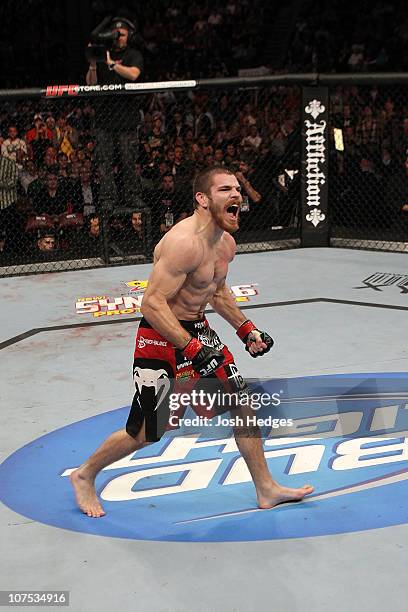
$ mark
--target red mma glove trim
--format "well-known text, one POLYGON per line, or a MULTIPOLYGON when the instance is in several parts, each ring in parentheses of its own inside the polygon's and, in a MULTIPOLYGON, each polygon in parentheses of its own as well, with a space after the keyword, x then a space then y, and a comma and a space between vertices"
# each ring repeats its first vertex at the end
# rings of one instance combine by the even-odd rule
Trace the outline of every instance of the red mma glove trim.
POLYGON ((182 350, 183 355, 189 360, 193 360, 194 358, 199 352, 202 349, 203 345, 197 338, 193 337, 182 350))
POLYGON ((236 333, 241 340, 245 342, 247 337, 250 332, 258 328, 249 320, 247 320, 237 329, 236 333))

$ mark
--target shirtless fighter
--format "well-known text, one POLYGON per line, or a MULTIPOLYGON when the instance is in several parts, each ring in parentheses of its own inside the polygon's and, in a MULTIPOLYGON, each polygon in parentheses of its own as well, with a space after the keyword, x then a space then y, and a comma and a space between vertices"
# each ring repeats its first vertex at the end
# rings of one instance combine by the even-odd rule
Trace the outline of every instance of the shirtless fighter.
MULTIPOLYGON (((102 517, 105 513, 97 497, 94 484, 95 478, 100 470, 150 443, 158 440, 165 430, 169 414, 168 405, 158 399, 160 391, 184 371, 197 379, 212 378, 227 387, 231 379, 240 379, 232 355, 209 326, 204 316, 207 304, 232 325, 253 358, 268 352, 274 342, 266 332, 260 332, 252 322, 246 319, 235 303, 226 284, 228 265, 235 255, 235 242, 231 235, 238 229, 239 210, 242 200, 240 186, 234 174, 222 167, 212 167, 201 171, 193 181, 194 214, 176 225, 162 239, 155 248, 153 269, 142 303, 142 319, 137 333, 134 365, 135 395, 125 429, 115 432, 109 436, 87 461, 70 475, 79 508, 90 517, 102 517)), ((259 428, 243 425, 234 428, 236 443, 249 469, 256 488, 258 507, 266 509, 286 501, 299 501, 314 490, 309 484, 299 488, 283 487, 273 480, 266 463, 259 428)))

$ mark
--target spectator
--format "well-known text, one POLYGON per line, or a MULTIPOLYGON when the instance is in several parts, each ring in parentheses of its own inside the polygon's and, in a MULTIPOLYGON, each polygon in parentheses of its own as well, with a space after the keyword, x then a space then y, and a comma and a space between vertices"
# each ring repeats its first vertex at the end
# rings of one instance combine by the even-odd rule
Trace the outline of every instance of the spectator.
POLYGON ((8 138, 4 140, 1 146, 1 155, 15 162, 20 170, 23 168, 23 163, 27 156, 27 146, 24 140, 18 137, 18 131, 16 125, 11 125, 8 130, 8 138))
POLYGON ((51 216, 55 215, 59 215, 63 213, 69 213, 73 210, 70 193, 69 195, 58 182, 58 176, 54 173, 47 173, 44 187, 37 192, 34 200, 33 201, 34 210, 40 214, 47 214, 51 216))
POLYGON ((18 171, 17 164, 14 160, 1 155, 0 160, 0 228, 6 229, 12 225, 14 206, 17 200, 18 171))
POLYGON ((162 180, 161 189, 153 195, 152 202, 152 217, 154 225, 153 230, 156 237, 159 237, 167 232, 179 221, 187 217, 190 212, 190 208, 187 204, 186 197, 181 191, 176 191, 174 179, 173 175, 167 173, 162 180))
POLYGON ((151 132, 147 136, 147 141, 150 149, 162 149, 165 141, 165 137, 161 118, 157 114, 153 119, 153 123, 151 132))
POLYGON ((364 45, 358 45, 353 45, 351 50, 351 54, 347 62, 350 69, 353 72, 362 70, 364 66, 364 45))
POLYGON ((226 151, 224 159, 227 166, 229 166, 233 164, 238 161, 237 157, 237 153, 235 145, 233 143, 229 143, 226 148, 226 151))
POLYGON ((371 107, 367 105, 363 109, 361 118, 357 125, 356 130, 356 134, 360 142, 368 151, 369 149, 372 154, 374 151, 373 145, 379 140, 377 125, 377 121, 373 117, 373 112, 371 107))
POLYGON ((235 175, 241 186, 243 201, 241 207, 241 217, 240 226, 242 230, 253 229, 258 226, 260 222, 264 222, 259 213, 258 206, 262 200, 262 196, 259 192, 256 185, 254 185, 255 177, 254 167, 248 159, 242 159, 238 164, 238 168, 235 175))
POLYGON ((91 175, 89 171, 82 167, 80 171, 80 179, 74 188, 73 199, 75 202, 75 208, 81 212, 86 216, 95 214, 98 210, 98 193, 99 191, 97 186, 91 179, 91 175))
POLYGON ((67 122, 66 115, 62 114, 57 118, 57 125, 55 131, 55 138, 57 149, 61 152, 66 154, 70 160, 74 151, 77 147, 79 138, 77 130, 67 122))
POLYGON ((134 164, 134 171, 130 186, 131 193, 133 194, 133 199, 136 197, 141 199, 143 201, 147 201, 149 191, 152 191, 154 187, 154 181, 151 179, 146 177, 143 172, 143 168, 142 164, 138 160, 134 164))
POLYGON ((398 165, 396 160, 391 154, 389 150, 384 147, 381 151, 379 166, 379 173, 383 183, 388 183, 389 179, 398 172, 398 165))
POLYGON ((45 122, 47 128, 51 133, 51 138, 52 144, 53 146, 58 148, 58 142, 57 129, 56 122, 53 116, 51 115, 50 115, 46 117, 45 122))
POLYGON ((77 159, 76 161, 72 161, 69 168, 69 178, 73 184, 80 179, 80 173, 82 166, 82 165, 77 159))
POLYGON ((194 136, 198 138, 203 135, 207 138, 210 138, 215 129, 215 122, 212 113, 197 104, 195 105, 194 128, 194 136))
POLYGON ((142 213, 139 211, 133 211, 131 217, 131 224, 134 235, 137 235, 140 240, 142 240, 143 236, 143 224, 142 213))
POLYGON ((28 159, 25 162, 22 169, 19 173, 19 179, 25 193, 27 193, 29 187, 31 183, 32 183, 38 179, 38 174, 36 166, 33 161, 28 159))
POLYGON ((58 173, 58 177, 61 178, 65 179, 69 179, 69 161, 68 157, 65 153, 61 152, 60 151, 57 155, 58 173))
POLYGON ((45 188, 45 181, 47 173, 45 166, 40 166, 37 171, 37 176, 34 180, 30 182, 27 188, 27 195, 31 210, 36 211, 36 206, 45 188))
POLYGON ((222 148, 219 147, 215 149, 214 154, 214 161, 215 165, 220 166, 225 165, 224 158, 224 153, 222 149, 222 148))
POLYGON ((34 117, 34 127, 29 130, 26 134, 25 139, 31 153, 31 156, 34 160, 36 164, 42 163, 47 147, 52 145, 52 133, 46 126, 41 114, 36 114, 34 117))
POLYGON ((7 209, 7 214, 3 216, 0 226, 6 238, 5 251, 10 258, 14 258, 15 263, 21 261, 29 246, 29 242, 28 237, 25 233, 29 211, 28 202, 24 196, 18 196, 16 202, 7 209))
POLYGON ((44 253, 48 253, 55 250, 57 245, 56 241, 56 237, 54 232, 47 230, 43 230, 45 231, 40 232, 37 242, 37 247, 40 252, 44 253))
POLYGON ((57 150, 52 146, 48 146, 45 151, 43 163, 49 173, 50 172, 58 174, 59 170, 57 159, 57 150))
POLYGON ((187 130, 187 126, 183 118, 183 116, 180 110, 176 109, 173 114, 172 120, 169 127, 168 135, 170 139, 174 141, 176 137, 180 136, 184 138, 187 130))
POLYGON ((102 236, 99 216, 94 214, 89 217, 85 230, 77 234, 77 250, 81 252, 86 256, 100 256, 102 252, 102 236))
POLYGON ((143 212, 134 210, 128 219, 127 224, 123 231, 123 246, 120 247, 127 253, 144 253, 146 248, 146 238, 145 234, 146 232, 143 212))
POLYGON ((184 157, 184 149, 180 146, 176 146, 174 149, 174 159, 173 163, 170 167, 170 171, 173 175, 177 182, 186 178, 190 173, 191 168, 189 163, 184 157))
POLYGON ((259 134, 257 126, 253 123, 249 128, 247 137, 242 138, 241 145, 244 149, 251 150, 256 153, 257 153, 260 146, 262 142, 262 139, 259 134))

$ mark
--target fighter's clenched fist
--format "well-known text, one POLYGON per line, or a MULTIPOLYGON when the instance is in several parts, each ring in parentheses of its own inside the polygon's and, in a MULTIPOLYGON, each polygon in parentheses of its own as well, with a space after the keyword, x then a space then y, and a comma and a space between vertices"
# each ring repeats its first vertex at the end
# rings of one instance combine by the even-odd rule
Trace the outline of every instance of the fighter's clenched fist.
POLYGON ((238 329, 236 333, 240 339, 244 342, 246 350, 255 358, 268 352, 273 346, 274 342, 271 336, 266 332, 258 330, 251 320, 246 320, 238 329))

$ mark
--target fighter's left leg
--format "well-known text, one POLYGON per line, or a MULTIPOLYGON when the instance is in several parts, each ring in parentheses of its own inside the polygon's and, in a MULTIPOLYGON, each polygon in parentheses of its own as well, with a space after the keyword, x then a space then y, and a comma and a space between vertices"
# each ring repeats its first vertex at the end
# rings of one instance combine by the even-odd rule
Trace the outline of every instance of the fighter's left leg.
POLYGON ((313 492, 313 487, 308 485, 298 488, 283 487, 276 482, 269 471, 266 461, 263 448, 261 432, 258 426, 250 424, 255 414, 253 410, 248 406, 238 406, 232 411, 231 415, 239 425, 234 426, 234 435, 237 446, 247 465, 256 489, 258 506, 263 509, 271 508, 283 502, 298 501, 302 500, 305 496, 313 492))
POLYGON ((268 468, 264 453, 261 432, 259 426, 253 424, 257 414, 250 406, 250 391, 246 383, 240 374, 236 366, 233 362, 219 368, 216 373, 224 388, 229 393, 237 393, 237 401, 230 413, 231 418, 235 421, 234 434, 237 446, 247 465, 256 489, 258 506, 263 509, 271 508, 284 502, 300 501, 315 490, 309 484, 299 488, 283 487, 274 480, 268 468))

